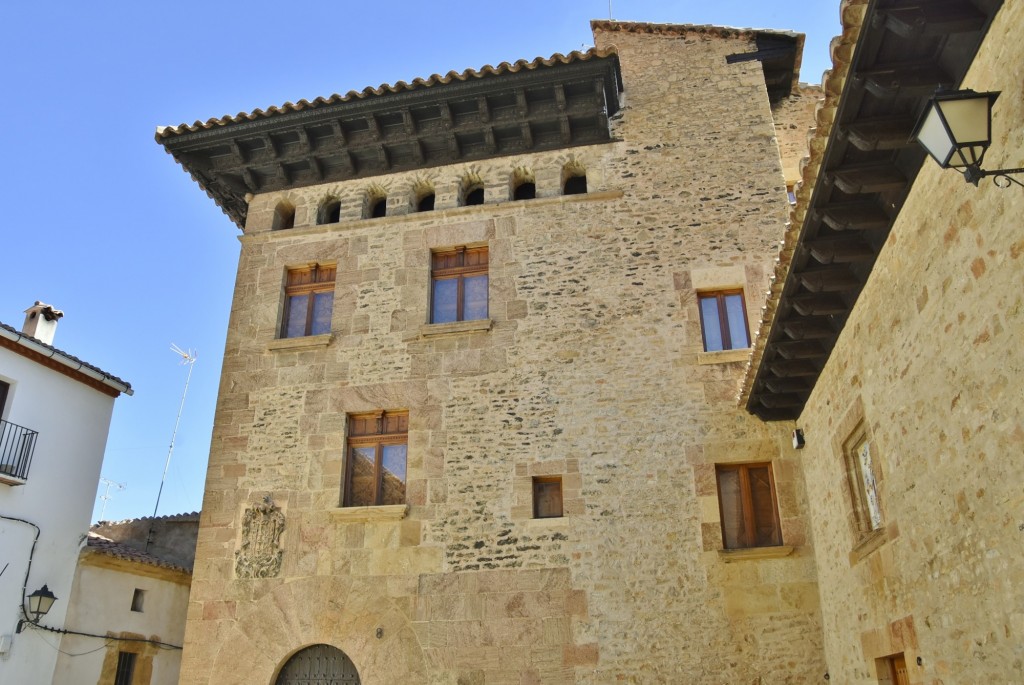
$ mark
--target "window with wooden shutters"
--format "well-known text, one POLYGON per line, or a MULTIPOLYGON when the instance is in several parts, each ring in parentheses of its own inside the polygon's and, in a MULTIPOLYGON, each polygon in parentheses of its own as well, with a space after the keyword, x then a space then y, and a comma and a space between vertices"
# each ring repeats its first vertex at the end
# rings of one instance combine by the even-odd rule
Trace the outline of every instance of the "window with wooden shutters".
POLYGON ((408 412, 382 412, 350 415, 343 506, 366 506, 404 504, 406 500, 408 412))
POLYGON ((776 496, 770 463, 757 464, 717 465, 716 469, 721 519, 723 542, 725 549, 778 546, 783 544, 779 522, 776 496))
POLYGON ((288 270, 285 289, 285 309, 282 323, 281 338, 292 338, 329 333, 331 329, 331 321, 335 283, 336 266, 331 265, 315 265, 310 267, 288 270))
POLYGON ((445 323, 486 319, 488 315, 488 247, 460 247, 449 250, 435 251, 432 255, 431 323, 445 323))
POLYGON ((698 295, 704 350, 708 352, 746 348, 750 346, 746 313, 742 289, 701 293, 698 295))

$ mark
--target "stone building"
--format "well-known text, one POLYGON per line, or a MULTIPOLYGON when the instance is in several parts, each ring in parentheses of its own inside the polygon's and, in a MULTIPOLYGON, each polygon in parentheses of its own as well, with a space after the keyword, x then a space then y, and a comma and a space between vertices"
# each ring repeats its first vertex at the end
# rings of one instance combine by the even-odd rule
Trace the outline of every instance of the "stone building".
POLYGON ((664 682, 685 683, 804 683, 819 680, 826 669, 803 471, 786 423, 767 423, 736 405, 736 395, 771 275, 819 90, 796 83, 803 37, 789 32, 597 21, 594 50, 441 76, 158 131, 157 139, 244 231, 203 506, 181 674, 183 683, 302 682, 321 665, 342 682, 439 684, 664 682))
POLYGON ((1003 179, 1001 189, 987 178, 972 186, 958 174, 940 169, 913 140, 914 122, 939 86, 1001 92, 992 110, 992 141, 982 168, 1024 168, 1024 51, 1018 34, 1024 23, 1024 2, 921 3, 843 2, 844 33, 834 44, 834 60, 802 184, 742 393, 747 408, 767 419, 796 422, 807 443, 801 455, 820 591, 826 660, 833 683, 1024 683, 1024 389, 1024 277, 1024 188, 1003 179))

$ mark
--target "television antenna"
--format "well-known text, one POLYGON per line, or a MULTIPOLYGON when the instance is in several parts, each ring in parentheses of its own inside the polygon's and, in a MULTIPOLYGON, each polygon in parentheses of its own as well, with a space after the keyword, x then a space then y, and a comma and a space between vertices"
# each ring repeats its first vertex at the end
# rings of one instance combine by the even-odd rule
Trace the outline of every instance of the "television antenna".
POLYGON ((101 509, 100 515, 98 520, 104 520, 105 510, 107 503, 112 497, 109 493, 112 486, 116 487, 118 491, 123 491, 126 487, 127 483, 119 483, 106 478, 101 478, 100 480, 105 486, 104 494, 99 497, 103 503, 101 509))
MULTIPOLYGON (((180 349, 176 344, 172 343, 170 349, 181 358, 180 364, 189 366, 187 376, 171 438, 153 514, 154 521, 156 517, 174 447, 177 432, 187 393, 192 372, 197 356, 197 351, 180 349)), ((146 543, 145 552, 148 550, 154 534, 153 520, 151 521, 150 528, 146 543)))

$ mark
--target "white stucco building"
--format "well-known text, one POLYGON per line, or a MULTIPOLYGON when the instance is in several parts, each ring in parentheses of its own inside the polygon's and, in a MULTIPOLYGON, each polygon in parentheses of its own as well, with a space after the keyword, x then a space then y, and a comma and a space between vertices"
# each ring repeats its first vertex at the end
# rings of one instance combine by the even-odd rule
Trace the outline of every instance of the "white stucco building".
POLYGON ((22 608, 26 596, 46 586, 57 598, 48 614, 39 621, 40 626, 63 629, 80 549, 86 538, 115 399, 121 394, 133 394, 129 383, 52 346, 56 326, 63 313, 39 302, 27 310, 22 331, 0 322, 0 542, 0 683, 51 683, 62 634, 22 623, 27 617, 22 608))

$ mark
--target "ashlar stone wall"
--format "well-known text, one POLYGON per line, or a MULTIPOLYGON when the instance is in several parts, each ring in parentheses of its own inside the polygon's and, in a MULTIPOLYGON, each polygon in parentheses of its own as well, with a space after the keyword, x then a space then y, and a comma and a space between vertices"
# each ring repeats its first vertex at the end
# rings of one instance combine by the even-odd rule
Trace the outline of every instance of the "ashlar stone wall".
MULTIPOLYGON (((1017 186, 999 190, 988 178, 974 188, 953 171, 944 171, 927 159, 800 421, 808 444, 803 453, 821 588, 827 660, 833 682, 860 684, 888 682, 881 659, 903 652, 912 684, 1024 683, 1024 461, 1020 457, 1024 436, 1024 346, 1024 298, 1021 287, 1024 268, 1024 192, 1017 186), (844 462, 843 443, 861 422, 870 441, 884 527, 861 542, 853 521, 851 492, 844 462)), ((963 85, 978 91, 1003 91, 992 116, 994 139, 984 167, 1024 167, 1024 105, 1020 93, 1024 50, 1017 34, 1024 20, 1024 5, 1008 2, 997 15, 963 85)))
POLYGON ((611 143, 399 174, 253 198, 242 246, 204 501, 182 674, 182 683, 270 683, 289 655, 310 644, 330 643, 347 653, 366 683, 459 685, 547 683, 807 683, 824 673, 818 599, 800 463, 788 445, 790 426, 766 425, 735 406, 745 352, 704 353, 697 304, 698 290, 743 287, 748 319, 755 322, 788 208, 772 116, 758 63, 726 64, 725 55, 754 48, 750 36, 674 29, 647 32, 599 31, 596 43, 618 47, 626 92, 611 143), (348 414, 378 410, 409 410, 407 507, 340 508, 348 414), (772 462, 785 547, 723 554, 715 482, 715 463, 772 462), (431 250, 478 243, 489 246, 489 320, 459 325, 427 325, 431 250), (337 265, 331 334, 279 341, 285 271, 312 262, 337 265), (237 577, 245 511, 270 510, 264 543, 280 521, 280 564, 262 577, 237 577), (531 478, 560 475, 565 493, 563 518, 532 519, 531 478), (508 202, 509 182, 519 168, 536 175, 538 199, 508 202), (363 201, 374 184, 388 193, 388 217, 362 220, 363 201), (588 194, 560 195, 565 165, 586 168, 588 194), (485 205, 459 208, 458 195, 468 175, 485 183, 485 205), (271 232, 273 210, 284 197, 296 207, 296 228, 271 232), (342 200, 341 222, 316 227, 316 209, 327 196, 342 200), (411 212, 415 189, 428 182, 438 194, 434 212, 411 212))

